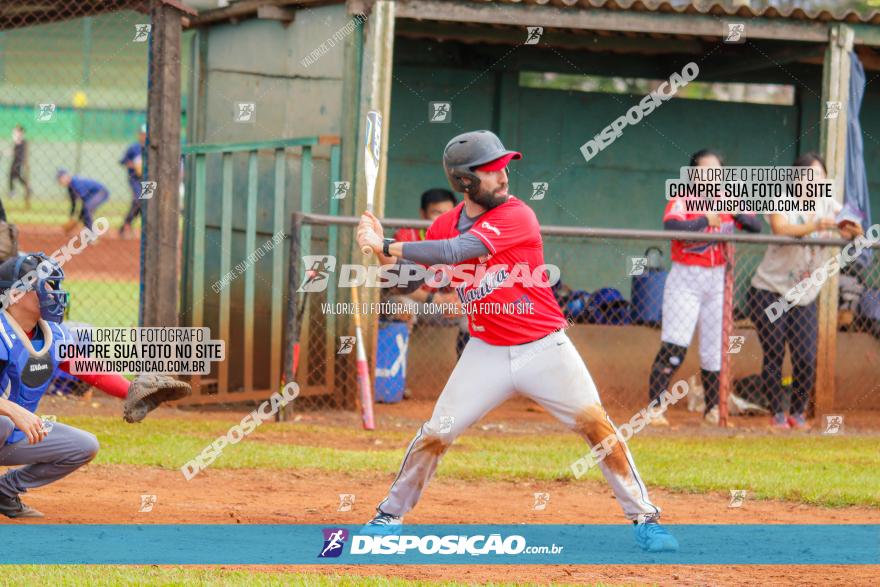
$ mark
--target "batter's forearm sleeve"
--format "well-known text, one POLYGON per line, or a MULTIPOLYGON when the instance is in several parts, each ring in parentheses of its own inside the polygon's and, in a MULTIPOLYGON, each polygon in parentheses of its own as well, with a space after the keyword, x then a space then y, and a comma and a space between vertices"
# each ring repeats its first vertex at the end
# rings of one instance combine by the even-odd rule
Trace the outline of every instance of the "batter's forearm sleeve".
POLYGON ((754 233, 760 233, 762 229, 761 223, 758 217, 754 215, 741 214, 734 217, 736 222, 743 230, 754 233))
MULTIPOLYGON (((396 272, 399 274, 402 266, 413 265, 455 264, 467 259, 475 258, 489 253, 488 247, 477 237, 470 234, 464 234, 452 239, 432 240, 402 243, 403 258, 399 259, 396 272)), ((414 292, 424 284, 424 279, 413 279, 407 281, 406 285, 395 288, 399 293, 408 294, 414 292)))
POLYGON ((489 250, 479 238, 471 234, 464 234, 450 239, 421 241, 415 242, 406 242, 402 244, 403 258, 423 265, 446 264, 453 265, 468 259, 473 259, 488 254, 489 250))
MULTIPOLYGON (((127 397, 128 392, 131 382, 120 374, 116 373, 94 373, 90 374, 78 374, 73 376, 78 379, 93 386, 110 395, 123 399, 127 397)), ((69 374, 69 362, 65 361, 58 366, 69 374)))
POLYGON ((704 216, 699 217, 699 218, 691 220, 683 220, 671 219, 664 221, 664 229, 678 231, 698 231, 702 230, 708 226, 708 219, 704 216))

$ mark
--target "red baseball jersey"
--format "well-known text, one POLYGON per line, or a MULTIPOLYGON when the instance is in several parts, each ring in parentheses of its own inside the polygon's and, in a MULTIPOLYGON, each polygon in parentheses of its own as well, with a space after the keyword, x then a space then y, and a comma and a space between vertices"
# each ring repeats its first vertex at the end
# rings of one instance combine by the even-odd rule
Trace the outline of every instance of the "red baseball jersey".
MULTIPOLYGON (((567 325, 548 283, 544 267, 543 245, 538 221, 532 209, 514 196, 510 196, 508 201, 484 213, 469 231, 483 242, 490 252, 482 258, 463 261, 462 265, 472 264, 476 269, 476 276, 469 285, 459 281, 456 290, 468 316, 470 334, 489 344, 503 346, 522 344, 539 339, 567 325), (531 282, 533 276, 537 276, 539 281, 531 282)), ((449 239, 459 235, 457 225, 464 208, 464 201, 451 210, 438 217, 427 231, 426 240, 449 239)), ((465 274, 474 275, 474 270, 463 270, 465 274)))
POLYGON ((415 242, 425 240, 426 233, 426 229, 404 228, 400 228, 394 234, 394 240, 400 242, 415 242))
MULTIPOLYGON (((724 243, 716 242, 673 240, 671 246, 671 258, 673 262, 689 265, 712 267, 723 265, 726 261, 723 249, 724 243)), ((672 220, 694 220, 706 215, 702 213, 687 212, 686 207, 682 199, 678 198, 668 202, 664 211, 663 221, 672 220)), ((733 233, 735 224, 733 216, 729 214, 718 214, 722 224, 717 227, 708 226, 699 231, 703 233, 733 233)))

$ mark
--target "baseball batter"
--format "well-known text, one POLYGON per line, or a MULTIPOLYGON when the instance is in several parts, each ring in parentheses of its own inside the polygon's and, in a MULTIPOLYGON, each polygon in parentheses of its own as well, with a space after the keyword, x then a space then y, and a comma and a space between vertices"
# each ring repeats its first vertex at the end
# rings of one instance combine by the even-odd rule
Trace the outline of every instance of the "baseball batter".
MULTIPOLYGON (((666 281, 663 295, 661 348, 655 357, 649 379, 649 401, 658 400, 684 359, 698 323, 700 331, 701 380, 705 395, 704 419, 708 424, 717 425, 719 421, 718 403, 723 346, 723 312, 726 259, 724 243, 674 240, 671 245, 672 267, 666 281)), ((733 233, 735 225, 750 232, 760 232, 761 226, 755 215, 737 215, 687 212, 681 198, 667 203, 663 219, 665 230, 690 231, 702 233, 733 233)), ((705 149, 692 155, 689 167, 722 167, 722 159, 718 153, 705 149)), ((662 414, 651 419, 653 425, 669 425, 668 421, 662 414)))
MULTIPOLYGON (((526 204, 508 193, 507 166, 512 159, 521 159, 521 153, 506 150, 497 136, 488 131, 474 131, 454 137, 444 149, 443 164, 452 189, 464 193, 464 201, 435 220, 427 232, 425 241, 400 243, 382 239, 382 224, 370 213, 363 215, 358 230, 358 244, 372 248, 383 263, 447 264, 485 270, 485 276, 474 283, 463 282, 456 290, 468 313, 471 337, 438 400, 430 420, 423 424, 406 451, 399 474, 364 531, 391 535, 400 531, 403 516, 415 506, 442 457, 455 438, 494 408, 518 392, 534 400, 569 428, 580 434, 592 446, 617 432, 602 406, 596 387, 580 355, 564 331, 566 323, 547 281, 532 286, 512 278, 512 267, 525 263, 529 274, 544 274, 543 244, 536 215, 526 204), (497 305, 521 308, 521 312, 496 312, 497 305)), ((674 551, 679 547, 674 537, 658 523, 660 509, 652 503, 625 444, 620 442, 599 465, 627 519, 633 521, 638 545, 651 552, 674 551)))
MULTIPOLYGON (((62 322, 69 294, 61 288, 65 273, 55 261, 41 253, 12 257, 0 265, 0 293, 7 294, 13 289, 29 290, 0 313, 0 466, 24 465, 0 475, 0 514, 13 518, 43 517, 42 513, 22 503, 19 494, 61 479, 92 460, 98 451, 98 442, 94 435, 59 422, 45 422, 35 413, 43 395, 60 370, 69 372, 68 363, 56 361, 55 345, 74 340, 62 322), (31 286, 25 286, 24 277, 35 274, 38 280, 31 286)), ((127 422, 138 422, 163 401, 178 399, 190 393, 189 385, 164 376, 151 375, 141 376, 132 383, 117 373, 75 375, 79 379, 125 401, 124 414, 127 422)))

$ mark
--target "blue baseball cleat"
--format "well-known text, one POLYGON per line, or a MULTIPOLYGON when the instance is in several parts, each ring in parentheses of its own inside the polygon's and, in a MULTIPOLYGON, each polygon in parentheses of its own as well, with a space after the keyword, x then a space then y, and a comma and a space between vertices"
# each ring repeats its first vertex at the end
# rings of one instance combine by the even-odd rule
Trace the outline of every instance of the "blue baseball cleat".
POLYGON ((376 514, 362 529, 360 533, 370 535, 400 535, 402 528, 402 517, 389 514, 378 509, 376 514))
POLYGON ((640 548, 647 552, 657 553, 662 552, 674 552, 678 551, 679 547, 678 541, 658 522, 656 518, 649 518, 645 522, 635 524, 634 529, 636 542, 640 548))

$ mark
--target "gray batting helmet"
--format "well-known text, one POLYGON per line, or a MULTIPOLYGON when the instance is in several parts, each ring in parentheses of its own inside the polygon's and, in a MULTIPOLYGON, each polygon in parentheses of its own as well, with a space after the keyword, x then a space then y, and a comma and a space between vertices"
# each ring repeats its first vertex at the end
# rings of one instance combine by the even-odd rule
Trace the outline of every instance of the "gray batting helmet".
POLYGON ((506 150, 499 138, 492 131, 480 130, 466 133, 457 136, 450 140, 444 150, 443 161, 444 167, 449 183, 454 191, 474 194, 479 190, 480 180, 473 172, 477 168, 496 161, 499 165, 491 166, 495 169, 503 169, 511 159, 521 159, 522 155, 518 152, 506 150), (470 184, 466 186, 462 179, 470 179, 470 184))

